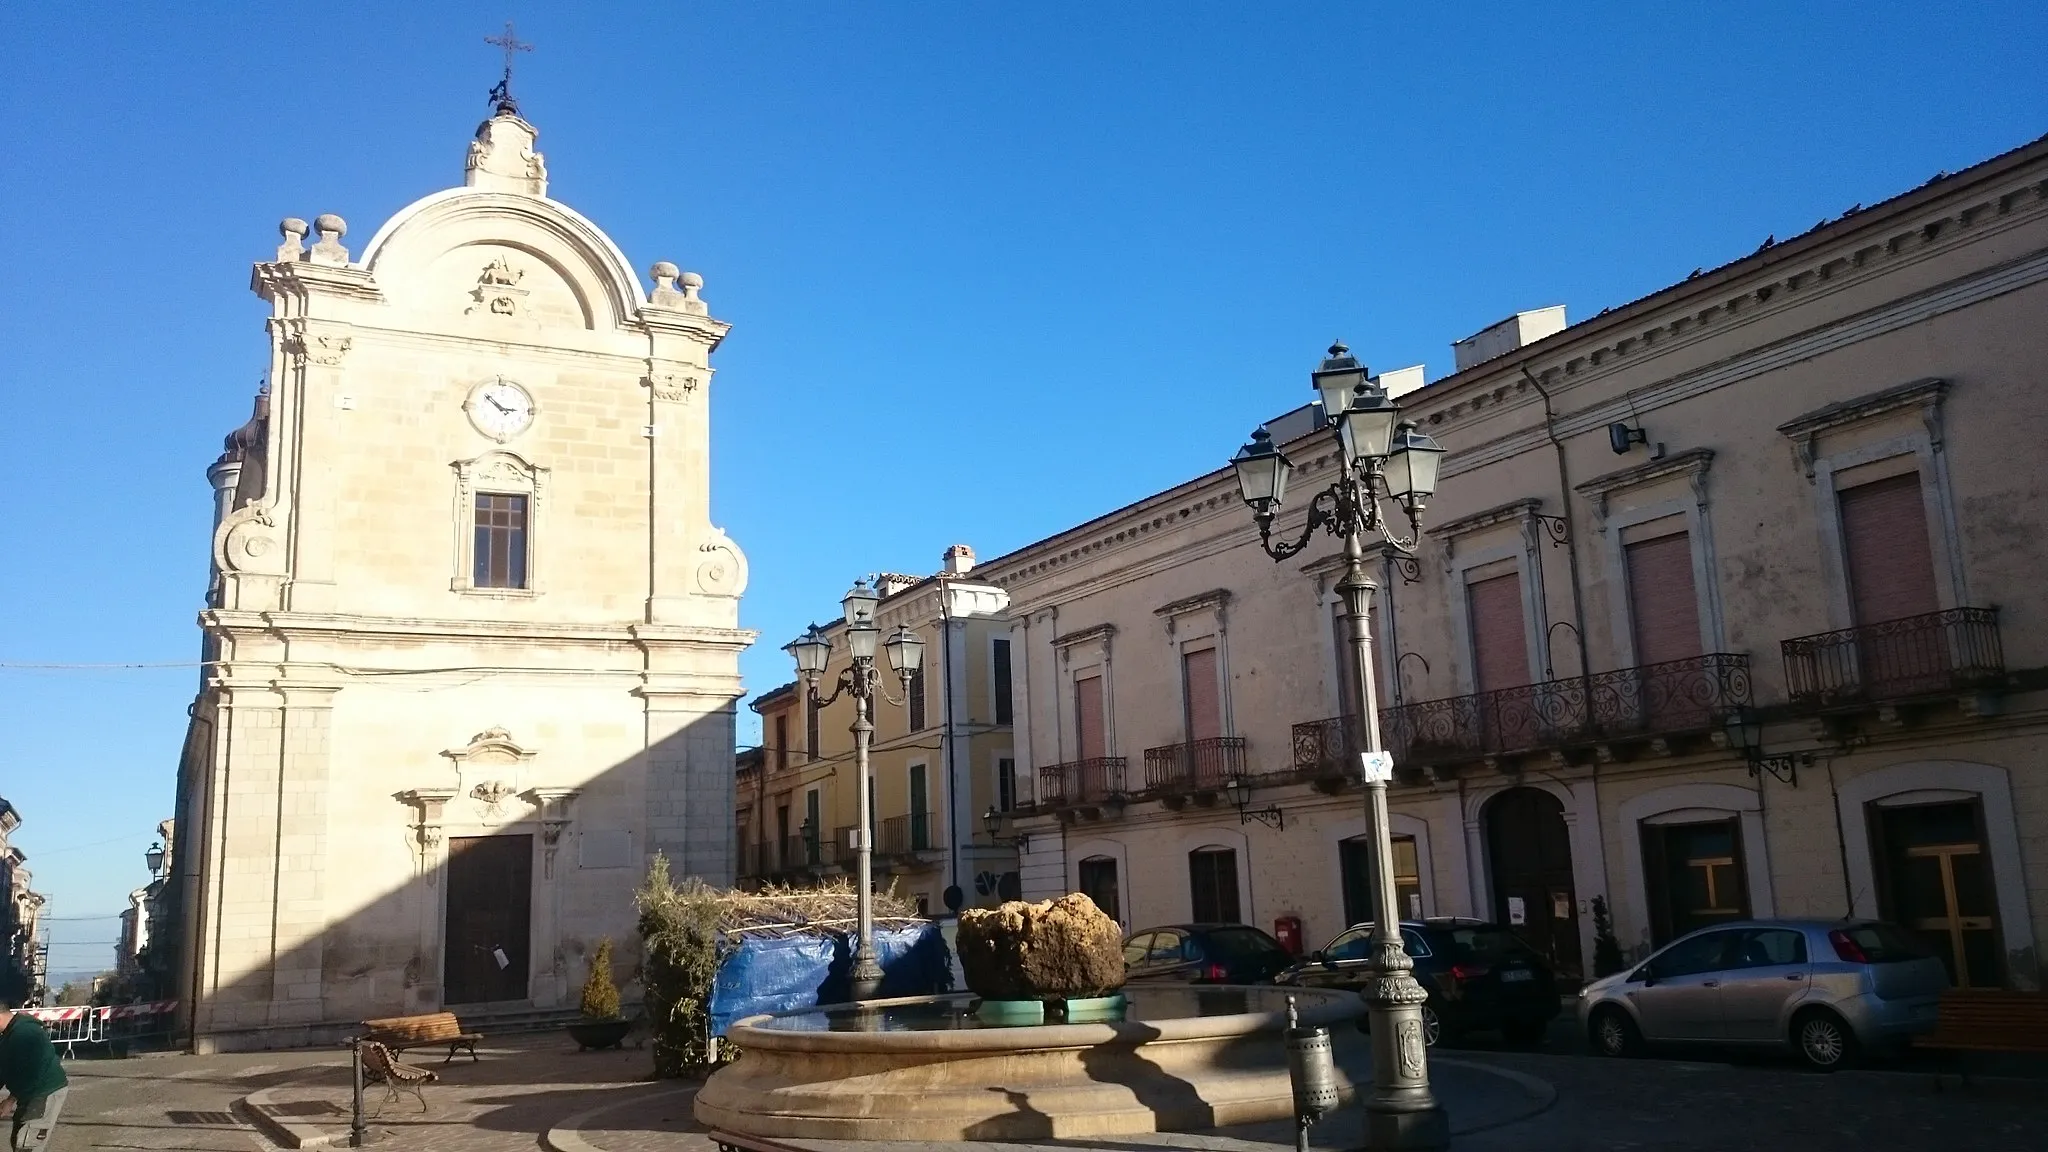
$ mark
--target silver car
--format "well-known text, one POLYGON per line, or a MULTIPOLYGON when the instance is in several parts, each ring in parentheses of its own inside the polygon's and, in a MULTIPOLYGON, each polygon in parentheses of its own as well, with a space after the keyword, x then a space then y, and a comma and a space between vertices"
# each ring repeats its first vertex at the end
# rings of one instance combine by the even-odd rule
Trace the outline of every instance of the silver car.
POLYGON ((1894 925, 1875 921, 1763 920, 1722 923, 1681 937, 1630 969, 1596 980, 1579 992, 1578 1018, 1595 1052, 1610 1056, 1634 1055, 1646 1043, 1702 1043, 1790 1048, 1816 1069, 1830 1070, 1851 1063, 1862 1048, 1894 1047, 1935 1026, 1938 995, 1949 986, 1946 968, 1909 934, 1894 925))

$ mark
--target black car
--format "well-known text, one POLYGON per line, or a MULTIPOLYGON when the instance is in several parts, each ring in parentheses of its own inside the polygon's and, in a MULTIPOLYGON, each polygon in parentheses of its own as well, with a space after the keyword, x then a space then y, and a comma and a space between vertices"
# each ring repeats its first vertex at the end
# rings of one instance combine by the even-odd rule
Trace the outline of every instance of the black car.
POLYGON ((1168 981, 1215 984, 1267 984, 1293 963, 1293 957, 1266 932, 1240 923, 1178 924, 1134 931, 1123 946, 1128 981, 1168 981))
MULTIPOLYGON (((1414 963, 1413 975, 1429 995, 1423 1007, 1424 1039, 1429 1045, 1466 1031, 1498 1030, 1511 1045, 1539 1044, 1550 1021, 1562 1012, 1554 976, 1544 959, 1507 928, 1475 919, 1443 918, 1403 922, 1400 926, 1404 948, 1414 963)), ((1371 924, 1356 924, 1277 978, 1280 984, 1362 990, 1372 974, 1370 963, 1371 924)))

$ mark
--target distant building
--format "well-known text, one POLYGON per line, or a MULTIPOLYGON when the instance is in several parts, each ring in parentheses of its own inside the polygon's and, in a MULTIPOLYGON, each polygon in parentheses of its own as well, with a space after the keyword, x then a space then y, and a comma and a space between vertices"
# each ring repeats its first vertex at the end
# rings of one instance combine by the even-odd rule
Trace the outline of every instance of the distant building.
MULTIPOLYGON (((975 575, 973 550, 959 544, 946 551, 941 572, 927 577, 881 574, 876 621, 884 637, 907 626, 924 640, 923 668, 906 689, 879 650, 875 659, 887 699, 876 699, 870 764, 875 875, 927 913, 943 913, 947 889, 958 888, 962 907, 991 906, 1018 883, 1014 850, 989 838, 983 816, 991 807, 1008 814, 1018 800, 1016 759, 1011 740, 1011 643, 1007 593, 975 575)), ((794 682, 764 693, 750 704, 764 723, 759 768, 742 773, 735 799, 742 881, 797 883, 854 872, 852 834, 859 824, 857 782, 853 769, 854 700, 848 695, 819 710, 794 682)), ((835 649, 818 691, 828 697, 849 660, 843 619, 825 630, 835 649)))
POLYGON ((42 1003, 47 994, 47 951, 41 939, 40 920, 45 898, 33 891, 25 854, 8 841, 23 820, 19 813, 4 797, 0 797, 0 1005, 17 1006, 42 1003))
POLYGON ((654 262, 651 289, 603 230, 550 194, 535 129, 506 99, 468 142, 463 183, 412 202, 352 252, 339 216, 284 220, 281 245, 253 268, 252 289, 267 307, 269 383, 208 473, 216 491, 212 589, 200 618, 207 669, 182 752, 169 889, 183 1027, 198 1050, 323 1043, 363 1019, 455 1007, 487 1033, 494 1015, 573 1010, 587 955, 607 936, 631 956, 636 943, 631 895, 653 853, 664 853, 677 873, 730 883, 734 725, 739 655, 754 636, 737 625, 747 560, 710 518, 710 356, 728 330, 700 297, 701 277, 654 262))

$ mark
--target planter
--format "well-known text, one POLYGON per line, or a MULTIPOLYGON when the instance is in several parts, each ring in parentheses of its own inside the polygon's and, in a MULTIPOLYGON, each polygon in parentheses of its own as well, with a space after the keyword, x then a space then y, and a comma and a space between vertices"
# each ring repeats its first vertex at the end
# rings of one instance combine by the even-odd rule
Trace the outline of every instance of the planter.
POLYGON ((619 1048, 632 1025, 632 1020, 622 1018, 611 1020, 580 1020, 566 1025, 566 1030, 581 1050, 619 1048))

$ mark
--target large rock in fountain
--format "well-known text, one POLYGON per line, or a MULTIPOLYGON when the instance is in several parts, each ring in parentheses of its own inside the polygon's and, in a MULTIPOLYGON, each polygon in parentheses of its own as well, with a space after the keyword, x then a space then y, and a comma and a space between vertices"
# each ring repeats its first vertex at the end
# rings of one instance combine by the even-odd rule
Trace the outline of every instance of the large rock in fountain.
POLYGON ((1122 987, 1125 977, 1120 926, 1084 894, 1074 893, 1051 902, 1008 902, 995 909, 966 910, 960 914, 956 945, 968 989, 988 1000, 1066 1000, 1104 996, 1122 987))

